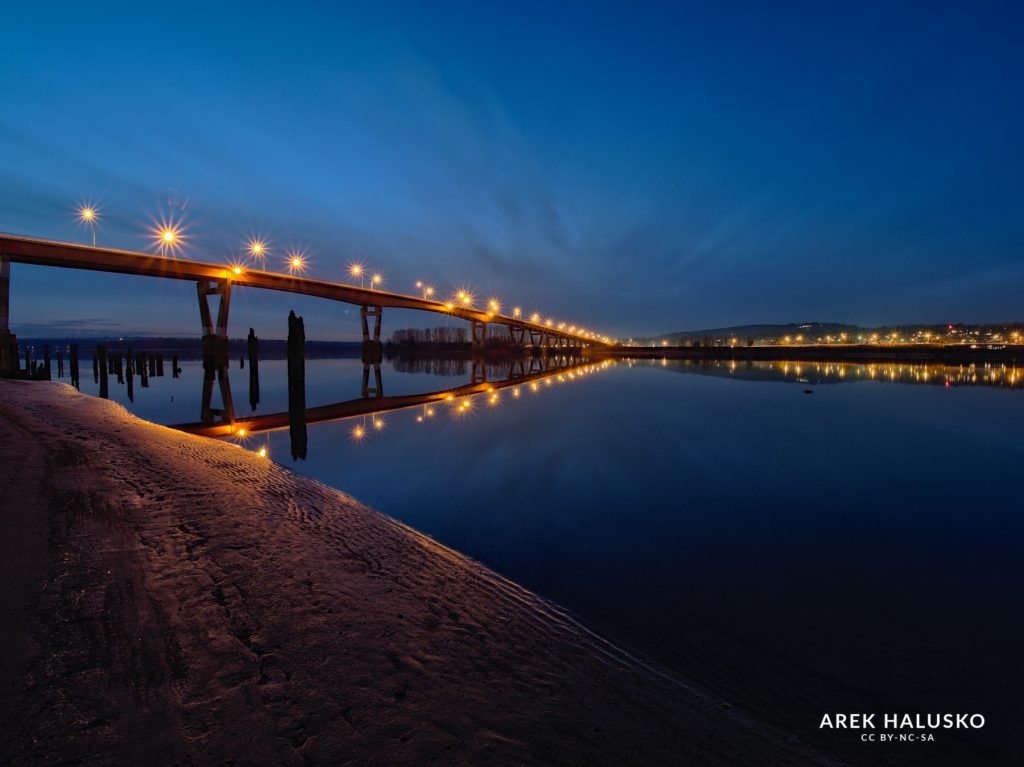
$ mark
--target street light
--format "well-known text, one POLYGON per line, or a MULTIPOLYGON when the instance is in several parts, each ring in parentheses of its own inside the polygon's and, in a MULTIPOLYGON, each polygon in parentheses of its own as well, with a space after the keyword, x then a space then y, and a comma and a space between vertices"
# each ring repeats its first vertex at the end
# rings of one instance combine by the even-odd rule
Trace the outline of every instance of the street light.
POLYGON ((293 274, 296 272, 300 272, 304 270, 306 265, 304 256, 299 252, 293 251, 288 254, 288 268, 293 274))
POLYGON ((359 263, 352 263, 349 268, 349 274, 353 277, 359 278, 360 282, 360 287, 364 288, 364 277, 365 271, 363 265, 359 263))
POLYGON ((158 250, 162 256, 176 255, 177 251, 182 248, 186 239, 183 228, 179 223, 175 223, 173 219, 161 219, 151 230, 151 235, 158 250))
POLYGON ((383 282, 383 275, 380 273, 374 273, 371 278, 371 287, 379 289, 383 282))
POLYGON ((98 211, 92 205, 84 205, 79 208, 79 217, 81 222, 91 227, 92 231, 92 244, 95 248, 96 242, 96 225, 98 218, 98 211))
POLYGON ((248 242, 248 253, 255 258, 264 260, 269 249, 266 241, 261 239, 254 238, 248 242))

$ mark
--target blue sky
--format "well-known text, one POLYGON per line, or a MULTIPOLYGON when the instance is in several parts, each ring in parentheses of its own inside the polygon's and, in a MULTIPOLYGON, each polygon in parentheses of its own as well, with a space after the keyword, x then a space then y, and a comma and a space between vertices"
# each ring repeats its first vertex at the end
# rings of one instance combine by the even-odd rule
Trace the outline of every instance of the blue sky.
MULTIPOLYGON (((4 9, 5 47, 0 70, 0 230, 64 239, 89 237, 74 221, 75 202, 90 200, 101 206, 100 244, 146 249, 148 221, 160 213, 184 218, 192 256, 228 261, 254 233, 269 237, 274 261, 289 245, 307 249, 312 274, 335 280, 353 259, 379 268, 396 291, 424 278, 447 292, 458 285, 605 332, 628 335, 744 323, 829 320, 865 323, 1024 320, 1019 308, 1024 276, 1022 53, 1017 36, 1024 13, 1013 3, 709 3, 503 3, 203 4, 26 3, 4 9)), ((13 266, 12 325, 16 333, 113 332, 198 333, 193 287, 169 282, 13 266)), ((231 334, 283 335, 289 308, 306 315, 309 338, 352 338, 358 314, 347 306, 249 291, 234 296, 231 334)), ((433 317, 386 315, 385 327, 434 324, 433 317)))

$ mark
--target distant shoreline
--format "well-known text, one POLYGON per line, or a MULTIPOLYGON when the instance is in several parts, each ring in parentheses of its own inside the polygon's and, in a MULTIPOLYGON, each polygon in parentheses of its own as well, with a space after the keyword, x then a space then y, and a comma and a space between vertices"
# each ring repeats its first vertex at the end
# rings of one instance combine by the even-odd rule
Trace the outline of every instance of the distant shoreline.
POLYGON ((675 359, 708 360, 794 361, 813 360, 817 361, 873 363, 942 364, 976 364, 991 363, 1024 365, 1024 345, 987 346, 953 345, 856 345, 769 345, 757 346, 631 347, 623 346, 591 350, 591 356, 597 358, 675 359))

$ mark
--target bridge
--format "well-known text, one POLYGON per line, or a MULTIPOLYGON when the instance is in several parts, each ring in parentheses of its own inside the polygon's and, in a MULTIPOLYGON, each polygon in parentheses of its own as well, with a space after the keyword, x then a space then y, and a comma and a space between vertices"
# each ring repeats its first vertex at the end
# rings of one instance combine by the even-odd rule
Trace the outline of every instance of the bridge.
POLYGON ((11 235, 0 235, 0 370, 10 370, 18 364, 16 340, 9 330, 10 263, 17 263, 189 281, 196 282, 205 356, 211 357, 217 367, 227 359, 228 322, 231 292, 236 287, 251 287, 317 297, 360 306, 364 357, 380 357, 382 313, 384 308, 420 310, 469 321, 474 349, 483 349, 490 324, 507 327, 510 343, 516 346, 549 349, 581 348, 611 345, 610 341, 593 333, 550 322, 543 323, 459 304, 288 274, 153 254, 11 235), (210 296, 220 297, 215 321, 208 300, 210 296))
MULTIPOLYGON (((367 387, 365 364, 361 398, 305 409, 304 422, 311 424, 348 419, 387 412, 463 400, 468 397, 496 392, 509 387, 535 386, 540 381, 585 373, 597 369, 601 363, 586 363, 569 356, 556 354, 542 359, 510 361, 505 377, 491 381, 487 380, 486 372, 480 373, 475 364, 470 383, 458 386, 420 394, 384 396, 382 388, 379 366, 374 366, 376 375, 376 387, 367 387)), ((198 422, 175 425, 171 427, 192 434, 215 438, 240 437, 289 428, 291 416, 287 411, 276 413, 246 416, 215 422, 207 416, 210 406, 210 392, 205 388, 203 395, 203 419, 198 422)), ((225 375, 223 380, 228 388, 224 398, 225 402, 231 402, 229 378, 225 375)))

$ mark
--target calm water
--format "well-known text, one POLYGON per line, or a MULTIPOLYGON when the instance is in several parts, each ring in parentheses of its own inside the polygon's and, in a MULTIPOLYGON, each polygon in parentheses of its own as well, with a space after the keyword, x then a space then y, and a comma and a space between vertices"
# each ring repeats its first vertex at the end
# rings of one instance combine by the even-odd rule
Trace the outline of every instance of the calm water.
MULTIPOLYGON (((354 495, 573 610, 585 621, 735 705, 749 710, 805 740, 821 738, 816 726, 825 712, 981 712, 989 721, 982 735, 945 734, 936 746, 893 746, 883 757, 927 763, 996 763, 1022 716, 1024 622, 1019 605, 1022 536, 1020 475, 1024 460, 1024 397, 1018 371, 877 366, 719 363, 708 366, 659 361, 616 364, 477 397, 468 409, 457 403, 418 408, 309 427, 309 460, 291 462, 287 431, 249 437, 247 446, 268 446, 272 458, 354 495)), ((199 420, 201 369, 186 361, 181 379, 153 378, 148 389, 135 388, 134 413, 166 424, 199 420)), ((360 397, 359 360, 307 361, 309 407, 360 397)), ((382 380, 387 396, 439 390, 469 382, 469 369, 410 373, 385 363, 382 380)), ((262 361, 260 413, 286 410, 285 362, 262 361)), ((248 372, 231 369, 238 415, 248 414, 248 372)), ((851 734, 832 742, 863 757, 851 734)), ((83 390, 96 392, 89 365, 83 364, 83 390)), ((124 389, 111 381, 112 398, 124 401, 124 389)))

